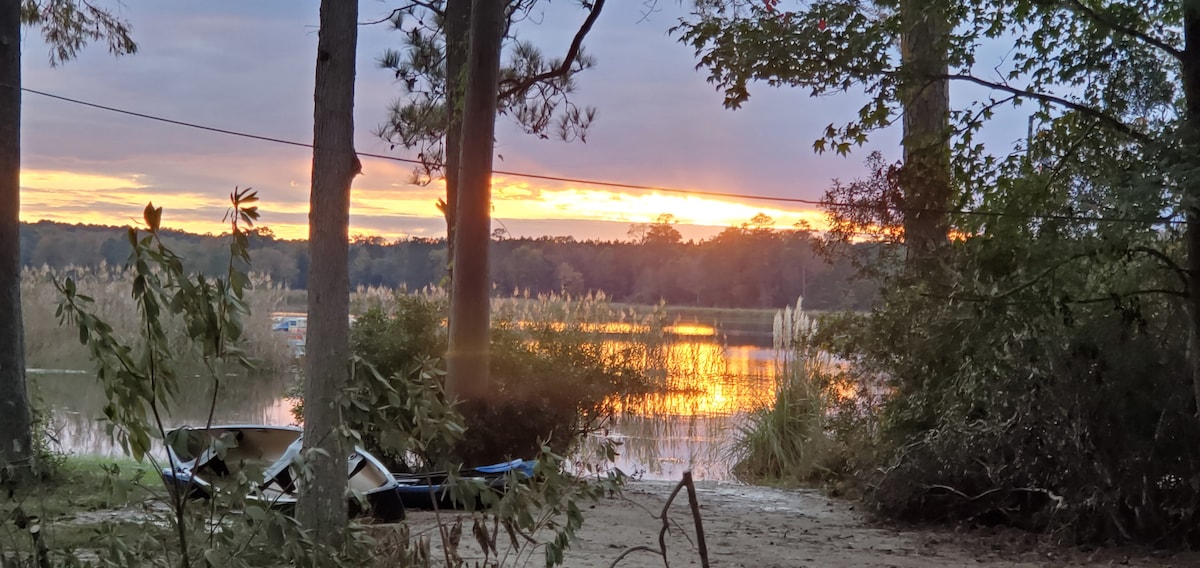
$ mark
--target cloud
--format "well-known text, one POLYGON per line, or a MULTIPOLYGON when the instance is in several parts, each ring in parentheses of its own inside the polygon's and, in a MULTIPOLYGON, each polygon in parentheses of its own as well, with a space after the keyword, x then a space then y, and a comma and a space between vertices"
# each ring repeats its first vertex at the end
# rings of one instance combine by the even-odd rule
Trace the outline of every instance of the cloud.
MULTIPOLYGON (((862 100, 852 96, 813 101, 797 90, 754 87, 754 99, 738 113, 722 109, 721 97, 695 68, 693 53, 665 33, 685 8, 669 3, 645 22, 639 8, 610 3, 585 45, 599 64, 579 77, 575 103, 596 106, 600 112, 586 143, 565 143, 526 136, 504 116, 498 124, 497 169, 699 190, 813 198, 819 196, 831 177, 852 177, 861 169, 858 160, 813 156, 808 144, 835 117, 851 118, 862 100)), ((139 112, 305 143, 312 138, 312 93, 318 1, 314 0, 271 0, 183 4, 153 0, 125 0, 119 11, 132 22, 140 52, 115 59, 95 45, 84 51, 79 60, 53 70, 45 64, 45 48, 33 33, 26 37, 23 62, 26 86, 139 112)), ((136 118, 28 94, 24 97, 23 218, 120 224, 137 217, 148 200, 164 207, 167 226, 219 233, 229 193, 236 187, 255 187, 262 199, 263 222, 289 238, 306 236, 311 150, 247 139, 136 118)), ((549 182, 505 175, 497 178, 493 194, 497 221, 531 236, 539 230, 582 238, 622 238, 630 223, 653 221, 660 213, 672 213, 697 234, 748 221, 755 213, 764 212, 785 226, 814 214, 808 210, 763 202, 692 197, 549 182)), ((442 214, 435 206, 441 185, 414 186, 411 165, 364 157, 364 175, 355 180, 352 232, 389 236, 444 234, 442 214)), ((382 26, 360 27, 356 101, 356 143, 359 151, 407 156, 370 134, 398 92, 392 75, 374 62, 385 48, 400 46, 400 36, 382 26)), ((520 33, 553 57, 564 52, 583 14, 576 4, 542 2, 537 16, 521 24, 520 33)), ((391 6, 362 3, 362 19, 385 15, 391 6)))

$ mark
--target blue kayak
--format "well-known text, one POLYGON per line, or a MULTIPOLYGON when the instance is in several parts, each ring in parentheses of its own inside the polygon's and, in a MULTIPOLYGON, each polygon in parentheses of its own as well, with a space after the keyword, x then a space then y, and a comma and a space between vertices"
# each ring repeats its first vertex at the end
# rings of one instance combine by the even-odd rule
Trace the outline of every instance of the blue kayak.
MULTIPOLYGON (((465 508, 464 504, 454 499, 449 472, 442 471, 419 473, 391 473, 397 483, 397 491, 406 509, 454 509, 465 508)), ((480 491, 493 491, 503 494, 507 489, 510 479, 523 480, 533 478, 536 461, 515 459, 510 461, 460 470, 457 477, 461 480, 483 485, 480 491)), ((473 508, 478 509, 484 505, 477 495, 473 508)))

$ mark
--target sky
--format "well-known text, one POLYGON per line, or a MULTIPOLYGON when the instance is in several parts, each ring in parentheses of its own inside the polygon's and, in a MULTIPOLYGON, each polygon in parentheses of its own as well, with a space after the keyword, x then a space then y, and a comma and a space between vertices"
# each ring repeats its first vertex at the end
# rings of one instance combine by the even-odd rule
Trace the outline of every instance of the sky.
MULTIPOLYGON (((687 11, 688 2, 658 1, 657 11, 647 15, 642 1, 609 1, 584 45, 598 65, 579 75, 575 103, 598 109, 585 144, 526 136, 505 116, 497 120, 496 170, 700 191, 818 200, 833 178, 848 180, 863 173, 862 162, 872 148, 895 160, 899 155, 899 133, 883 132, 848 157, 812 153, 811 145, 828 123, 850 120, 864 100, 852 94, 814 99, 799 90, 754 86, 750 100, 740 111, 727 110, 690 50, 667 33, 687 11)), ((201 2, 111 0, 104 2, 132 23, 138 54, 115 58, 100 45, 87 47, 78 59, 54 68, 36 30, 27 30, 23 47, 23 81, 26 88, 156 116, 288 140, 311 143, 313 82, 318 18, 318 0, 208 0, 201 2)), ((284 238, 306 238, 311 151, 155 122, 25 93, 23 107, 22 219, 119 225, 135 221, 148 201, 164 208, 164 225, 196 232, 222 232, 221 220, 234 187, 254 187, 261 197, 262 223, 284 238)), ((663 212, 674 215, 685 238, 703 239, 764 212, 784 228, 804 220, 819 227, 823 218, 814 208, 793 204, 610 188, 497 175, 493 177, 493 225, 515 237, 570 236, 580 239, 625 239, 631 224, 652 222, 663 212)), ((391 238, 444 236, 444 221, 435 206, 442 187, 414 185, 409 164, 364 157, 364 173, 354 181, 350 233, 391 238)), ((400 47, 399 34, 385 25, 360 26, 356 88, 356 150, 412 158, 416 152, 389 145, 371 134, 401 91, 377 60, 385 49, 400 47)), ((575 2, 544 0, 517 32, 549 55, 563 54, 585 14, 575 2)), ((396 2, 361 0, 360 21, 385 17, 396 2)))

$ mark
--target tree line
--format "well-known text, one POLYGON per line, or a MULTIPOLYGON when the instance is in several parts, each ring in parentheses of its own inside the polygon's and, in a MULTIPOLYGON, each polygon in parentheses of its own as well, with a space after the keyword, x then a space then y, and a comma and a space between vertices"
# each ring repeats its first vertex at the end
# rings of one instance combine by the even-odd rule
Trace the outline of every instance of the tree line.
MULTIPOLYGON (((877 292, 871 283, 852 278, 855 268, 845 255, 831 261, 821 255, 819 238, 807 230, 770 228, 768 219, 725 229, 714 237, 699 241, 683 241, 667 216, 657 223, 632 226, 629 240, 577 240, 571 237, 508 238, 499 230, 491 240, 491 281, 494 294, 528 293, 533 294, 559 293, 575 296, 601 292, 614 301, 634 303, 665 302, 672 305, 735 308, 778 308, 804 296, 806 307, 823 310, 868 308, 877 292)), ((415 289, 441 285, 446 275, 447 247, 445 239, 411 238, 390 240, 376 236, 358 236, 351 242, 348 265, 351 287, 369 286, 415 289)), ((127 261, 130 250, 125 228, 41 221, 21 225, 21 262, 26 266, 120 266, 127 261)), ((280 239, 263 227, 248 234, 252 269, 294 289, 307 289, 309 261, 306 241, 280 239)), ((229 250, 219 237, 164 230, 164 239, 188 262, 190 271, 213 275, 227 269, 229 250)))

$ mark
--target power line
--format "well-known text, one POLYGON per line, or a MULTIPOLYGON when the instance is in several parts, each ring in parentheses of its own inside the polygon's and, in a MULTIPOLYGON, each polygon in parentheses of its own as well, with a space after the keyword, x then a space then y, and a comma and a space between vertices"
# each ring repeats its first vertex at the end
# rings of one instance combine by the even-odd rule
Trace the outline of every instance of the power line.
MULTIPOLYGON (((1126 217, 1080 216, 1048 213, 1036 214, 997 211, 913 208, 894 206, 879 206, 866 203, 842 203, 817 200, 736 193, 693 190, 638 184, 500 170, 493 169, 491 173, 502 175, 547 181, 665 193, 766 201, 810 205, 824 207, 858 209, 880 209, 901 212, 921 212, 1002 218, 1009 217, 1082 223, 1098 223, 1102 222, 1171 225, 1184 223, 1184 221, 1165 217, 1132 218, 1126 217)), ((73 104, 154 121, 221 134, 310 149, 315 147, 308 143, 220 128, 191 122, 173 119, 77 99, 21 86, 21 91, 73 104)), ((425 166, 430 164, 421 160, 366 152, 357 152, 357 156, 425 166)))

